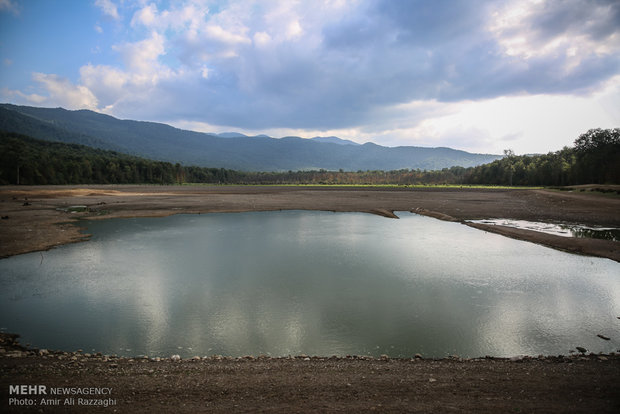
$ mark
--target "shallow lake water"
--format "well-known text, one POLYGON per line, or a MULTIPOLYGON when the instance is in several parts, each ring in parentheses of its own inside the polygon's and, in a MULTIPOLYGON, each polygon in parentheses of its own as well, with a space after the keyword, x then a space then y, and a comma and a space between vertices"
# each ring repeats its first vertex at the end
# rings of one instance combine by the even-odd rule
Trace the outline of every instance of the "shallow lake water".
POLYGON ((189 357, 211 355, 373 355, 441 357, 454 354, 466 357, 567 354, 578 345, 598 353, 620 350, 620 264, 610 260, 573 255, 451 223, 409 213, 398 213, 399 221, 369 214, 299 211, 175 215, 167 218, 116 219, 86 223, 91 241, 0 260, 0 329, 22 334, 22 342, 49 349, 96 351, 110 354, 189 357), (612 338, 603 341, 597 333, 612 338))
POLYGON ((559 223, 537 222, 523 220, 507 219, 485 219, 481 220, 469 220, 469 222, 493 225, 498 225, 523 229, 530 230, 566 237, 589 238, 594 238, 615 241, 620 241, 620 229, 611 227, 595 227, 577 224, 559 223))

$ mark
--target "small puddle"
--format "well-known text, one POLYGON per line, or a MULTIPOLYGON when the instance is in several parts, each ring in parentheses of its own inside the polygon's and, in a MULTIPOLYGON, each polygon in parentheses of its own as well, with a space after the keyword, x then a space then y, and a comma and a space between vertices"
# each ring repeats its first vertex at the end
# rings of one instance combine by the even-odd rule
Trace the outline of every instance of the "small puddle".
POLYGON ((498 225, 541 232, 566 237, 592 238, 616 241, 620 241, 620 229, 607 227, 594 227, 577 224, 559 224, 529 221, 523 220, 501 219, 485 219, 481 220, 468 220, 468 222, 492 225, 498 225))

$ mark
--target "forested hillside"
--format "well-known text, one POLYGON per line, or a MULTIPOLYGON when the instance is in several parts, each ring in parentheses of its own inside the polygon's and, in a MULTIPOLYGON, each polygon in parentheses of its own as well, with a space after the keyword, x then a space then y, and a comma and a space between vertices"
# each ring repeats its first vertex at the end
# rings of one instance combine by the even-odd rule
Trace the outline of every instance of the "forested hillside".
POLYGON ((96 149, 81 145, 44 141, 13 133, 0 133, 0 184, 124 184, 128 183, 157 184, 190 183, 234 184, 384 184, 407 185, 432 184, 466 184, 536 186, 558 186, 584 184, 620 184, 620 128, 606 130, 592 129, 575 140, 574 147, 543 155, 529 156, 517 156, 508 150, 505 157, 487 164, 471 168, 454 167, 431 171, 415 169, 404 169, 388 171, 374 170, 352 172, 319 170, 278 172, 244 172, 227 169, 189 166, 160 161, 155 161, 111 151, 96 149))
POLYGON ((121 184, 132 183, 155 184, 170 184, 183 181, 216 183, 227 182, 226 177, 231 171, 213 168, 190 168, 200 174, 196 177, 188 176, 180 164, 150 160, 110 151, 91 148, 83 145, 43 141, 12 133, 0 133, 0 184, 20 184, 27 185, 42 184, 121 184))
POLYGON ((471 167, 493 161, 500 156, 489 154, 474 154, 459 150, 441 147, 435 148, 408 146, 386 147, 369 142, 362 145, 341 145, 347 141, 332 137, 317 140, 297 137, 274 138, 263 135, 251 137, 234 133, 220 135, 183 130, 165 124, 121 119, 88 110, 71 111, 60 108, 42 108, 0 104, 0 130, 22 134, 39 139, 86 145, 155 160, 205 167, 214 167, 247 171, 277 171, 323 169, 353 171, 362 170, 425 169, 429 170, 455 166, 471 167))

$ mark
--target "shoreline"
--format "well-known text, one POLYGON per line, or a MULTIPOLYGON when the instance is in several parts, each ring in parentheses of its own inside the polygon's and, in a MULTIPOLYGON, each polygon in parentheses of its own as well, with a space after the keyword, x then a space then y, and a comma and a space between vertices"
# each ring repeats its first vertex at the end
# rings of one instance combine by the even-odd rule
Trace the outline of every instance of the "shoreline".
POLYGON ((87 236, 80 232, 79 219, 86 220, 139 217, 162 217, 177 214, 203 214, 215 212, 241 212, 287 210, 317 210, 339 212, 363 212, 396 219, 393 211, 406 211, 448 221, 459 222, 464 225, 572 253, 605 258, 620 262, 620 243, 606 240, 582 238, 569 238, 528 230, 466 222, 470 220, 495 218, 570 223, 600 226, 620 227, 620 198, 537 189, 423 188, 265 186, 102 186, 70 186, 0 187, 0 252, 0 258, 26 253, 49 250, 60 245, 87 240, 87 236), (86 211, 70 211, 69 206, 84 206, 86 211))
MULTIPOLYGON (((20 345, 15 335, 0 332, 0 403, 7 412, 102 412, 100 407, 74 406, 41 406, 43 399, 25 395, 15 401, 33 401, 34 408, 10 404, 9 387, 21 384, 68 389, 106 388, 109 394, 92 400, 110 404, 109 409, 120 412, 148 413, 152 411, 189 413, 270 412, 444 412, 485 413, 507 412, 572 413, 615 413, 620 411, 620 353, 598 354, 583 352, 565 355, 464 358, 425 358, 421 355, 404 358, 353 356, 335 357, 299 355, 291 357, 242 356, 238 358, 219 356, 181 358, 172 357, 122 357, 93 353, 43 350, 20 345)), ((214 187, 68 186, 64 187, 0 187, 0 215, 9 217, 0 221, 0 256, 5 257, 84 240, 86 236, 80 232, 80 220, 128 217, 153 217, 184 213, 233 212, 287 210, 359 211, 394 218, 393 211, 406 211, 470 225, 464 220, 507 217, 536 221, 558 221, 620 227, 620 199, 545 190, 332 188, 272 187, 214 187)), ((591 239, 573 239, 505 227, 476 225, 479 230, 505 232, 505 236, 519 238, 579 253, 617 257, 620 242, 591 239)))
POLYGON ((461 359, 457 357, 437 359, 412 358, 408 359, 354 357, 313 357, 304 355, 281 358, 252 357, 230 358, 216 356, 205 358, 178 359, 174 357, 157 359, 116 357, 94 354, 30 349, 19 344, 15 335, 0 334, 0 400, 6 412, 101 412, 99 407, 76 406, 73 400, 59 400, 53 408, 41 396, 23 395, 16 398, 7 391, 19 384, 69 393, 102 391, 102 395, 86 396, 124 412, 149 413, 154 411, 189 413, 270 412, 274 413, 307 412, 441 412, 486 413, 508 412, 573 413, 616 413, 620 407, 620 354, 582 354, 566 356, 461 359), (23 401, 32 406, 25 409, 18 402, 23 401))
POLYGON ((577 350, 570 350, 568 355, 534 355, 492 356, 462 357, 458 355, 451 355, 443 357, 426 357, 421 354, 417 353, 409 357, 394 357, 387 355, 376 356, 368 355, 332 355, 328 356, 303 354, 282 356, 258 355, 228 356, 216 354, 205 356, 182 357, 174 354, 167 357, 142 355, 126 356, 93 351, 85 352, 81 349, 73 351, 63 350, 52 350, 33 347, 28 344, 22 345, 19 340, 21 336, 15 333, 0 332, 0 358, 37 358, 84 362, 91 360, 105 362, 168 362, 228 361, 233 362, 262 360, 266 361, 291 360, 338 361, 347 360, 370 361, 398 361, 402 362, 443 361, 471 362, 490 361, 520 362, 529 361, 566 362, 582 361, 590 359, 601 361, 616 360, 620 363, 620 349, 616 352, 590 352, 584 348, 581 352, 577 350))

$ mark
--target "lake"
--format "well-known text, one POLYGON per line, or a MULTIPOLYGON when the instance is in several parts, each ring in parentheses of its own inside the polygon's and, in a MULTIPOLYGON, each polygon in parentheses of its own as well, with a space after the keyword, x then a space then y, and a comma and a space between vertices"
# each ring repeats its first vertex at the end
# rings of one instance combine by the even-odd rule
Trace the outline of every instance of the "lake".
POLYGON ((93 351, 128 356, 261 355, 373 355, 442 357, 455 354, 463 357, 567 354, 578 345, 594 352, 612 352, 620 348, 620 264, 610 260, 574 255, 480 231, 466 226, 400 211, 398 220, 362 213, 339 213, 308 211, 282 211, 171 216, 164 218, 115 219, 84 222, 93 238, 86 242, 0 260, 0 329, 21 334, 23 342, 39 348, 93 351), (612 338, 603 341, 597 334, 612 338))

